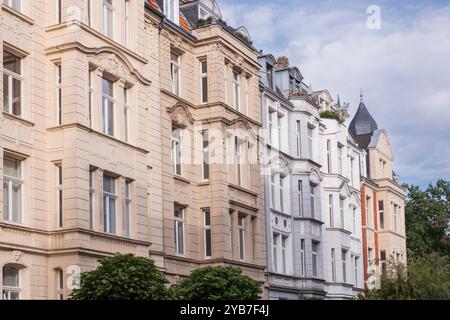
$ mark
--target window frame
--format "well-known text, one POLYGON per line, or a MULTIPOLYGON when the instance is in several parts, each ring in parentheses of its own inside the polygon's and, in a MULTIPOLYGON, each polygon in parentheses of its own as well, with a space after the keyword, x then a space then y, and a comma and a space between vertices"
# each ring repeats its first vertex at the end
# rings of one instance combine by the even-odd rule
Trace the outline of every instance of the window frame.
POLYGON ((381 231, 385 229, 385 224, 384 207, 384 202, 385 201, 381 200, 379 201, 378 202, 379 219, 380 223, 379 227, 381 231))
MULTIPOLYGON (((3 212, 3 221, 9 224, 14 224, 19 225, 23 224, 23 220, 24 194, 24 186, 25 182, 24 177, 24 160, 8 155, 4 155, 3 160, 3 180, 4 188, 3 192, 5 193, 5 183, 7 183, 8 208, 7 217, 5 212, 3 212), (5 170, 5 159, 9 158, 14 161, 18 161, 20 165, 19 172, 19 177, 15 177, 6 175, 5 170), (18 217, 17 221, 14 221, 13 216, 13 208, 12 204, 13 190, 14 185, 18 186, 20 190, 20 197, 19 201, 20 208, 18 208, 17 217, 18 217)), ((6 204, 3 204, 4 209, 6 204)), ((5 195, 2 196, 5 197, 5 195)))
POLYGON ((299 209, 299 217, 304 217, 304 202, 303 195, 304 197, 303 188, 303 182, 302 180, 298 180, 298 191, 299 209))
POLYGON ((311 251, 312 259, 311 265, 312 263, 312 277, 314 278, 318 278, 319 274, 318 269, 319 243, 315 241, 312 241, 312 247, 311 251))
POLYGON ((175 95, 181 97, 181 69, 182 71, 181 64, 181 55, 177 54, 172 51, 171 51, 170 55, 170 59, 171 81, 171 93, 175 95))
POLYGON ((3 0, 3 4, 19 12, 23 13, 23 5, 22 0, 3 0), (13 4, 17 4, 18 5, 18 9, 15 5, 13 4))
POLYGON ((233 106, 236 111, 240 112, 240 77, 239 73, 235 70, 233 70, 233 79, 232 77, 233 83, 233 106))
POLYGON ((297 151, 297 155, 300 159, 302 155, 301 148, 301 122, 302 121, 298 120, 296 122, 297 128, 296 126, 297 131, 296 133, 297 151))
POLYGON ((7 264, 2 267, 2 298, 2 300, 12 301, 10 300, 20 300, 21 298, 21 294, 22 290, 21 285, 21 269, 15 266, 10 264, 7 264), (5 270, 6 268, 10 268, 16 271, 17 273, 17 278, 18 286, 6 286, 5 283, 5 270), (11 294, 14 294, 13 293, 17 294, 17 299, 11 299, 11 294))
MULTIPOLYGON (((17 59, 19 66, 18 66, 20 73, 13 72, 5 68, 5 61, 3 60, 2 70, 3 76, 3 81, 5 81, 5 75, 8 81, 7 86, 8 90, 7 95, 8 99, 6 109, 5 106, 5 102, 3 105, 3 111, 14 116, 23 117, 23 100, 24 96, 23 87, 24 80, 23 71, 23 58, 4 48, 3 49, 3 57, 5 54, 5 52, 17 59), (14 80, 19 82, 20 86, 19 87, 20 92, 19 95, 19 99, 20 99, 18 107, 20 112, 17 114, 14 113, 14 87, 13 83, 14 80)), ((5 93, 3 90, 3 101, 5 101, 5 93)), ((6 85, 3 83, 3 87, 6 85)))
POLYGON ((95 174, 95 170, 91 169, 89 171, 89 229, 92 230, 94 229, 94 216, 95 196, 95 184, 94 180, 95 174))
POLYGON ((124 199, 124 224, 123 228, 124 230, 124 234, 127 238, 131 238, 131 226, 132 204, 132 195, 133 181, 129 180, 125 180, 124 199))
POLYGON ((172 129, 172 135, 171 139, 172 145, 172 150, 171 154, 172 156, 173 174, 181 177, 183 174, 183 131, 184 129, 177 127, 173 126, 172 129), (179 132, 179 133, 178 137, 174 136, 175 132, 179 132), (178 161, 178 157, 179 157, 179 162, 181 163, 176 162, 178 161))
POLYGON ((103 229, 104 232, 113 235, 117 235, 117 201, 118 197, 117 192, 117 178, 109 174, 105 173, 103 175, 103 220, 104 224, 103 229), (111 201, 113 201, 114 207, 114 231, 110 225, 111 219, 111 201), (105 176, 111 180, 112 191, 105 191, 105 176), (107 204, 107 206, 104 205, 107 204))
POLYGON ((331 248, 331 264, 332 278, 332 282, 335 283, 336 283, 336 263, 335 252, 335 248, 331 248))
POLYGON ((115 32, 115 13, 114 0, 103 0, 102 7, 102 33, 107 37, 114 40, 115 32), (112 1, 109 4, 108 1, 112 1), (110 31, 113 34, 109 34, 110 31), (110 16, 107 14, 110 13, 110 16))
POLYGON ((129 93, 130 89, 126 87, 124 87, 123 90, 123 96, 124 102, 123 100, 124 116, 124 137, 125 142, 129 142, 129 116, 130 107, 129 100, 129 93))
POLYGON ((212 218, 210 209, 204 209, 203 212, 203 217, 204 245, 204 256, 206 260, 208 260, 212 258, 212 222, 212 218), (208 256, 208 245, 209 247, 209 251, 210 251, 208 256), (208 215, 210 217, 207 219, 208 215), (209 231, 209 235, 208 237, 208 233, 209 231), (209 224, 208 222, 209 219, 209 224))
POLYGON ((208 102, 209 97, 208 78, 208 60, 205 58, 201 59, 200 60, 200 103, 203 104, 207 104, 208 102), (206 87, 206 92, 205 89, 205 85, 206 87), (205 65, 205 69, 203 68, 205 65), (203 82, 205 81, 206 83, 203 82))
POLYGON ((209 130, 205 130, 201 132, 202 153, 202 178, 203 182, 207 182, 210 181, 211 170, 209 160, 210 162, 209 151, 210 144, 209 137, 209 130))
POLYGON ((115 135, 115 118, 114 113, 115 105, 116 101, 114 97, 114 82, 102 76, 102 130, 103 134, 114 137, 115 135), (111 93, 105 93, 104 91, 105 81, 111 85, 111 93), (110 121, 112 126, 110 129, 110 121), (110 115, 110 108, 112 112, 110 115))
POLYGON ((238 216, 238 246, 239 260, 241 261, 245 261, 246 256, 245 243, 245 217, 241 216, 238 216))
POLYGON ((57 269, 55 269, 56 283, 56 296, 57 300, 64 300, 64 273, 63 269, 59 268, 57 269))
POLYGON ((56 74, 56 122, 57 126, 62 125, 62 63, 57 63, 59 64, 55 64, 56 70, 55 68, 56 74))
POLYGON ((63 228, 63 170, 62 163, 56 163, 54 168, 55 176, 56 198, 55 196, 56 202, 56 224, 57 228, 63 228))
POLYGON ((342 277, 343 283, 347 283, 348 278, 347 273, 347 258, 348 250, 346 249, 342 249, 341 252, 342 271, 342 277))
POLYGON ((174 232, 175 250, 175 254, 179 256, 185 256, 186 249, 185 238, 185 208, 179 207, 175 207, 174 214, 174 232), (177 213, 178 209, 181 214, 181 218, 177 216, 177 213), (181 240, 180 237, 180 229, 181 231, 181 240))

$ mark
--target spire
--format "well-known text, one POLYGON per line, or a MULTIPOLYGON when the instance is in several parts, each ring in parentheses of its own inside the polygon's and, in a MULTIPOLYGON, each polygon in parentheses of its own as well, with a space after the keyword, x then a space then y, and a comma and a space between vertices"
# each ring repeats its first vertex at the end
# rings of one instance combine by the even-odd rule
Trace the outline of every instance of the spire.
POLYGON ((362 136, 360 135, 374 134, 372 133, 379 128, 376 122, 369 112, 364 102, 362 88, 361 90, 360 99, 360 103, 357 111, 350 125, 349 130, 353 137, 362 136))

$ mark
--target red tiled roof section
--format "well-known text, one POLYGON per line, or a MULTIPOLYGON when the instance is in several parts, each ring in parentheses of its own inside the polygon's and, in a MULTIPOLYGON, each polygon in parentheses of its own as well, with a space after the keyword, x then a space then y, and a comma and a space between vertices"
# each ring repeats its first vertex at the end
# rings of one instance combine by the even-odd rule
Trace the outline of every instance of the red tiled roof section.
POLYGON ((157 0, 148 0, 148 1, 155 9, 160 10, 160 9, 156 1, 157 0))
POLYGON ((185 17, 181 12, 180 14, 179 21, 179 25, 183 30, 187 32, 191 32, 192 31, 191 27, 189 23, 185 17))

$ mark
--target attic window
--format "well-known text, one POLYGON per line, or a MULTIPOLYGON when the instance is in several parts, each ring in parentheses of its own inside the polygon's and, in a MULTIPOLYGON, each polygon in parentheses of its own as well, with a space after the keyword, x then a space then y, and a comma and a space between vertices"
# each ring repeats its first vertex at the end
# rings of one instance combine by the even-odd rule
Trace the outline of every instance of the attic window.
POLYGON ((178 25, 179 25, 179 0, 157 0, 157 3, 159 7, 163 10, 163 12, 169 20, 178 25))

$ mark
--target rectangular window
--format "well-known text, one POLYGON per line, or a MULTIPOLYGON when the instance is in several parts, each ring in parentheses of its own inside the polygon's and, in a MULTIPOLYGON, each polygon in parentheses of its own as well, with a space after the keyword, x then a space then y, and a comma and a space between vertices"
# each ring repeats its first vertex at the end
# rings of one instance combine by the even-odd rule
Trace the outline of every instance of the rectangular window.
POLYGON ((102 105, 103 129, 103 133, 114 137, 114 101, 115 103, 114 97, 113 82, 106 79, 102 77, 102 105))
POLYGON ((185 251, 185 236, 184 232, 185 218, 185 213, 183 208, 176 208, 174 214, 174 232, 175 246, 176 254, 179 255, 184 255, 185 251))
POLYGON ((57 64, 59 65, 56 65, 56 117, 57 125, 61 125, 62 123, 62 68, 61 64, 57 64))
POLYGON ((332 278, 332 282, 335 283, 336 281, 336 265, 335 254, 335 250, 333 247, 331 250, 331 264, 332 278))
POLYGON ((278 241, 279 235, 277 234, 273 234, 273 264, 274 272, 278 273, 278 241))
POLYGON ((87 0, 87 16, 88 22, 87 22, 89 27, 91 27, 91 23, 92 9, 92 0, 87 0))
POLYGON ((306 276, 306 267, 305 250, 305 240, 303 239, 301 239, 301 245, 300 258, 301 270, 301 274, 302 276, 306 276))
POLYGON ((386 272, 386 252, 387 251, 384 250, 380 251, 380 259, 381 271, 384 275, 386 272))
POLYGON ((113 0, 103 0, 103 34, 109 38, 113 38, 114 36, 114 11, 113 0))
POLYGON ((313 128, 309 127, 308 128, 308 147, 309 155, 310 159, 313 159, 313 128))
POLYGON ((125 184, 125 196, 124 198, 125 202, 124 223, 124 234, 127 238, 131 236, 131 223, 132 205, 131 192, 132 182, 130 181, 126 181, 125 184))
POLYGON ((22 9, 22 0, 3 0, 3 3, 8 6, 20 12, 22 9))
POLYGON ((301 122, 299 121, 297 121, 297 125, 296 128, 297 130, 296 137, 297 155, 300 159, 301 155, 301 122))
POLYGON ((22 223, 23 183, 24 185, 23 176, 23 166, 22 161, 5 155, 3 161, 3 171, 4 175, 3 180, 3 217, 4 221, 18 224, 22 223))
POLYGON ((370 209, 371 197, 367 196, 366 199, 366 226, 371 226, 370 217, 370 209))
POLYGON ((283 212, 284 212, 285 208, 284 192, 284 188, 285 180, 286 178, 279 175, 280 178, 279 183, 279 187, 280 205, 280 211, 283 212))
POLYGON ((394 204, 394 232, 397 232, 398 230, 398 215, 397 217, 398 211, 398 205, 394 204))
POLYGON ((268 133, 268 144, 271 145, 272 145, 273 141, 273 136, 272 138, 273 132, 273 126, 274 128, 273 119, 273 115, 276 113, 269 110, 268 121, 269 132, 268 133))
POLYGON ((269 64, 266 64, 267 68, 267 72, 268 86, 273 89, 273 66, 269 64))
POLYGON ((384 229, 384 201, 379 201, 378 204, 379 215, 380 225, 380 229, 384 229))
POLYGON ((125 0, 124 13, 124 43, 126 47, 129 43, 130 22, 130 0, 125 0))
POLYGON ((249 79, 247 78, 245 78, 244 85, 244 114, 248 114, 249 102, 249 79))
POLYGON ((173 127, 172 130, 172 159, 174 174, 181 176, 182 174, 182 129, 173 127))
POLYGON ((342 147, 339 143, 338 146, 338 173, 342 175, 343 173, 342 169, 343 167, 343 145, 342 147))
POLYGON ((347 250, 342 249, 342 275, 343 283, 346 283, 347 281, 347 250))
POLYGON ((62 23, 62 0, 57 0, 55 1, 56 5, 56 23, 58 24, 62 23))
POLYGON ((239 75, 237 71, 233 71, 233 94, 234 108, 238 111, 240 111, 240 90, 239 75))
POLYGON ((56 272, 56 286, 57 300, 64 300, 64 273, 62 269, 57 269, 56 272))
POLYGON ((235 137, 235 141, 236 159, 236 164, 237 184, 240 186, 244 185, 243 184, 243 171, 242 173, 243 167, 243 152, 242 148, 243 144, 242 141, 240 141, 238 137, 235 137))
POLYGON ((117 197, 116 192, 116 179, 110 175, 104 174, 103 177, 103 214, 104 232, 112 234, 116 234, 116 201, 117 197))
POLYGON ((62 164, 57 164, 55 167, 55 171, 56 197, 56 205, 57 227, 62 229, 63 225, 63 196, 62 181, 63 177, 62 168, 62 164))
POLYGON ((271 175, 271 184, 270 182, 271 195, 270 199, 271 203, 271 208, 274 209, 275 209, 275 175, 271 175))
POLYGON ((286 253, 287 241, 287 237, 282 237, 281 253, 282 265, 282 271, 285 275, 287 272, 286 253))
POLYGON ((341 198, 340 199, 340 216, 341 228, 344 229, 345 229, 345 218, 344 203, 345 199, 341 198))
POLYGON ((124 108, 124 127, 125 141, 128 142, 129 140, 129 108, 130 110, 129 101, 129 90, 128 88, 124 88, 123 90, 124 108))
POLYGON ((204 221, 204 233, 205 253, 205 258, 208 259, 212 257, 212 240, 211 219, 211 214, 209 209, 203 211, 204 221))
POLYGON ((277 118, 277 128, 278 144, 278 149, 281 150, 282 142, 281 144, 282 140, 282 136, 281 132, 282 128, 281 127, 281 122, 282 118, 283 117, 279 116, 277 118))
POLYGON ((178 15, 179 9, 179 1, 177 0, 159 0, 157 1, 158 3, 160 8, 163 9, 164 13, 167 17, 170 20, 176 24, 179 25, 179 13, 178 15), (161 2, 163 1, 163 5, 161 2))
POLYGON ((244 217, 240 216, 238 219, 238 229, 239 243, 238 241, 239 249, 239 256, 241 261, 245 260, 245 222, 244 217))
POLYGON ((172 93, 178 96, 180 96, 181 80, 181 73, 180 56, 174 53, 171 53, 171 73, 172 89, 172 93))
POLYGON ((226 63, 225 62, 224 71, 224 98, 225 104, 228 104, 228 69, 227 71, 228 67, 226 63))
POLYGON ((22 71, 22 59, 7 51, 5 49, 3 52, 3 111, 16 116, 22 116, 22 88, 23 78, 21 73, 22 71))
POLYGON ((334 228, 334 217, 333 202, 333 195, 329 195, 329 208, 330 228, 334 228))
POLYGON ((94 90, 92 80, 92 73, 94 73, 90 70, 89 69, 88 76, 89 93, 88 96, 88 103, 89 121, 89 125, 92 129, 92 108, 93 94, 94 90))
POLYGON ((303 198, 303 185, 302 181, 298 181, 298 192, 299 210, 299 217, 304 217, 303 198))
POLYGON ((205 105, 208 101, 208 71, 207 60, 201 60, 200 63, 200 83, 201 103, 205 105))
POLYGON ((352 157, 348 158, 350 159, 349 166, 349 173, 351 182, 351 186, 354 186, 354 158, 352 157))
POLYGON ((312 271, 313 277, 318 277, 318 243, 313 241, 312 244, 312 271))
POLYGON ((311 218, 315 219, 315 187, 311 182, 310 185, 310 202, 311 214, 311 218))
POLYGON ((358 286, 358 270, 359 258, 355 256, 354 259, 354 285, 357 286, 358 286))
POLYGON ((328 173, 332 173, 332 169, 331 148, 331 140, 327 140, 327 165, 328 173))
POLYGON ((204 131, 201 133, 202 137, 202 176, 204 181, 209 181, 210 177, 209 155, 209 135, 208 131, 204 131))
POLYGON ((353 235, 356 236, 357 236, 356 232, 356 228, 357 220, 356 222, 357 216, 357 208, 354 206, 352 206, 353 216, 353 235))
POLYGON ((94 171, 91 169, 90 168, 89 175, 89 227, 92 231, 93 230, 94 212, 94 201, 95 197, 94 196, 95 192, 94 183, 94 177, 95 171, 94 171))

